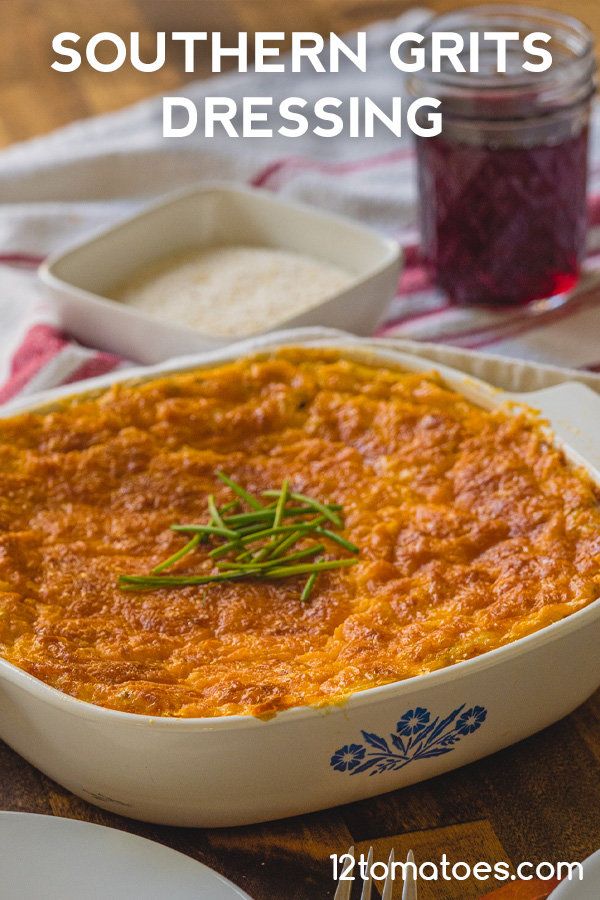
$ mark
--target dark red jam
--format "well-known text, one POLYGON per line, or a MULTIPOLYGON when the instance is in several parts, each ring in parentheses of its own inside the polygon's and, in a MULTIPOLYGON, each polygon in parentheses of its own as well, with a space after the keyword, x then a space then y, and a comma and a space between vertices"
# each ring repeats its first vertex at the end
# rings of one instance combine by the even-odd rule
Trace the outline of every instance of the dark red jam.
POLYGON ((494 147, 463 144, 444 136, 417 139, 423 251, 437 283, 452 301, 458 304, 512 305, 549 297, 571 289, 578 281, 586 234, 587 129, 583 128, 577 136, 553 145, 494 147))

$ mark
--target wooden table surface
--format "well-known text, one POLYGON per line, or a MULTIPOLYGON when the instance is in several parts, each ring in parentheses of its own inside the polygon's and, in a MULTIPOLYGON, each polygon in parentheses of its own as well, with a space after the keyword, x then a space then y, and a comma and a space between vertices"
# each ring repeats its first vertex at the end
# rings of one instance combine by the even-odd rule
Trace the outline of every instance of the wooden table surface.
MULTIPOLYGON (((352 842, 359 852, 374 843, 378 859, 385 859, 393 845, 398 859, 412 847, 419 861, 439 859, 444 850, 452 860, 530 862, 582 859, 600 846, 600 697, 599 693, 570 717, 520 744, 473 765, 414 787, 342 808, 274 823, 236 829, 202 830, 153 827, 125 820, 86 804, 40 774, 7 747, 0 743, 0 808, 68 816, 126 829, 177 848, 232 878, 257 900, 318 900, 334 896, 329 853, 343 853, 352 842)), ((0 0, 2 31, 0 50, 0 144, 6 144, 46 132, 74 119, 118 108, 153 93, 164 92, 181 83, 181 61, 176 59, 159 73, 143 74, 127 70, 107 76, 83 69, 66 77, 50 69, 52 35, 63 30, 77 31, 84 37, 105 29, 123 34, 139 29, 148 41, 156 30, 219 30, 233 38, 239 29, 345 31, 374 19, 397 15, 411 4, 402 0, 289 0, 277 4, 267 0, 39 0, 0 0)), ((499 887, 470 881, 465 883, 419 883, 420 900, 467 900, 499 887)), ((600 35, 600 4, 594 0, 549 0, 549 4, 580 16, 600 35)), ((435 0, 428 5, 443 10, 457 3, 435 0)))

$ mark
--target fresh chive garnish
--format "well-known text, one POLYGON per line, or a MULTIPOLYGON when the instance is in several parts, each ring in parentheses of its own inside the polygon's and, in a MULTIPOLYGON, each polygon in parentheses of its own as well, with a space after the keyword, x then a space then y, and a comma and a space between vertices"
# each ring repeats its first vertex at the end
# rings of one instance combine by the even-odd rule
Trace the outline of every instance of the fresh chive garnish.
POLYGON ((209 525, 195 524, 185 524, 181 525, 178 524, 170 526, 172 531, 185 532, 213 535, 225 537, 237 537, 237 531, 223 527, 209 525))
MULTIPOLYGON (((272 520, 274 516, 276 505, 264 508, 263 510, 237 514, 230 516, 224 517, 224 522, 227 527, 232 527, 250 525, 259 522, 272 520)), ((297 517, 313 513, 315 510, 313 506, 300 506, 296 507, 286 507, 283 512, 283 518, 297 517)), ((327 508, 333 511, 341 510, 340 504, 327 504, 327 508)))
MULTIPOLYGON (((276 506, 268 507, 261 511, 255 511, 237 514, 223 518, 226 527, 239 528, 249 527, 258 524, 265 526, 274 522, 276 506)), ((285 515, 290 516, 290 510, 285 510, 285 515)))
POLYGON ((280 525, 282 519, 283 511, 287 501, 289 487, 289 483, 286 478, 283 483, 277 503, 273 524, 275 528, 280 525))
POLYGON ((173 565, 190 552, 196 548, 202 539, 203 535, 196 533, 191 539, 191 540, 176 552, 151 570, 152 575, 158 574, 173 565))
MULTIPOLYGON (((288 494, 289 487, 289 483, 287 479, 285 479, 282 485, 281 493, 277 502, 273 522, 273 527, 276 528, 280 526, 283 516, 288 494)), ((269 556, 271 551, 273 548, 273 542, 271 541, 256 553, 254 559, 259 562, 269 556)))
POLYGON ((202 575, 192 575, 170 576, 163 575, 151 576, 137 576, 123 575, 119 576, 120 583, 127 585, 136 585, 148 587, 181 586, 190 586, 226 580, 233 578, 240 577, 240 573, 234 572, 230 573, 226 573, 202 575))
POLYGON ((264 508, 262 503, 250 494, 241 486, 223 472, 220 471, 216 473, 218 478, 230 488, 235 493, 249 505, 252 509, 259 510, 264 508))
POLYGON ((245 536, 250 535, 254 533, 261 532, 267 529, 273 527, 271 523, 266 521, 259 521, 253 525, 247 525, 236 530, 240 536, 245 536))
POLYGON ((269 577, 278 578, 282 578, 294 575, 331 570, 353 566, 359 561, 354 558, 344 558, 304 564, 283 566, 280 568, 273 568, 269 570, 269 577))
POLYGON ((244 545, 273 535, 292 532, 297 530, 305 532, 309 530, 308 524, 304 528, 301 524, 287 525, 283 525, 276 527, 272 527, 252 532, 248 534, 242 534, 238 538, 216 548, 208 554, 213 558, 219 558, 228 552, 239 547, 240 544, 244 545))
POLYGON ((289 534, 275 538, 256 554, 255 558, 266 559, 275 559, 296 543, 302 536, 306 536, 307 531, 300 531, 296 529, 289 534))
POLYGON ((217 477, 233 491, 235 498, 219 507, 213 494, 207 496, 209 523, 173 524, 170 528, 176 532, 191 535, 186 544, 152 569, 148 575, 121 575, 117 582, 123 591, 143 591, 163 588, 201 585, 243 578, 270 580, 308 574, 301 595, 302 602, 307 602, 312 592, 319 572, 347 568, 357 563, 358 547, 331 528, 343 529, 342 505, 333 503, 325 503, 301 493, 290 491, 288 478, 284 480, 280 489, 263 491, 261 496, 275 499, 266 505, 223 472, 217 472, 217 477), (166 575, 162 573, 196 550, 204 542, 214 543, 207 556, 214 569, 207 573, 166 575), (352 558, 309 560, 325 550, 325 544, 313 540, 316 536, 325 537, 352 554, 352 558))
POLYGON ((306 532, 296 528, 289 534, 278 540, 275 546, 270 549, 269 556, 271 559, 275 559, 279 557, 294 545, 301 537, 306 536, 306 532))
POLYGON ((358 547, 338 534, 328 529, 319 526, 314 529, 316 533, 327 537, 341 546, 353 554, 358 554, 360 551, 358 547))
POLYGON ((268 544, 264 549, 264 558, 275 558, 295 544, 306 532, 293 531, 289 534, 275 539, 268 544))
MULTIPOLYGON (((319 501, 297 492, 293 492, 288 495, 291 499, 302 502, 317 510, 339 528, 343 528, 343 523, 339 516, 325 504, 319 501)), ((262 492, 262 495, 268 497, 279 497, 280 491, 267 490, 262 492)))
POLYGON ((245 563, 230 561, 219 563, 219 565, 241 569, 254 568, 266 569, 280 567, 280 566, 321 552, 325 549, 323 544, 316 544, 316 545, 306 548, 295 553, 282 558, 275 559, 271 559, 264 561, 257 561, 256 557, 252 561, 245 563))
POLYGON ((216 505, 214 495, 210 494, 207 499, 207 504, 211 519, 211 524, 214 523, 218 528, 226 529, 226 526, 216 505))
POLYGON ((313 590, 316 581, 318 576, 318 572, 312 572, 309 576, 306 582, 300 597, 301 602, 307 602, 313 590))

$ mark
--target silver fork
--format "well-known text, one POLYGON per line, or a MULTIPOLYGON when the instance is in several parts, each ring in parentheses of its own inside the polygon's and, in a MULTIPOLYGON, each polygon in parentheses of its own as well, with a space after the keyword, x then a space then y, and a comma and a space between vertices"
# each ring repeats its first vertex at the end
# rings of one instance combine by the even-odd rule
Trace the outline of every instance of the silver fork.
MULTIPOLYGON (((392 900, 393 882, 392 869, 395 858, 392 848, 388 861, 388 875, 384 883, 380 900, 392 900)), ((401 900, 418 900, 416 883, 411 869, 407 873, 403 888, 401 900)), ((371 900, 372 888, 372 878, 370 873, 373 857, 373 847, 371 846, 368 853, 367 864, 368 878, 363 884, 360 900, 371 900)), ((333 900, 350 900, 353 882, 348 880, 339 882, 333 900)), ((411 849, 407 856, 407 862, 414 862, 414 856, 411 849)), ((347 855, 354 859, 354 845, 348 849, 347 855)))

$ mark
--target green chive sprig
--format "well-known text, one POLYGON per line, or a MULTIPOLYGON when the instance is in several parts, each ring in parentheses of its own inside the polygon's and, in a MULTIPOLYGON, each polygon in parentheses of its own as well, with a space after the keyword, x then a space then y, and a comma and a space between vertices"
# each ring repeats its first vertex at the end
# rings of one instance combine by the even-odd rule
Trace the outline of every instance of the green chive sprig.
POLYGON ((301 493, 291 491, 287 478, 279 490, 265 490, 257 498, 223 472, 217 472, 217 477, 234 493, 234 499, 218 507, 213 493, 207 497, 208 523, 173 524, 170 529, 188 536, 185 545, 153 568, 148 575, 119 575, 119 586, 126 591, 140 591, 171 587, 202 585, 243 578, 273 580, 302 575, 308 576, 300 597, 302 602, 307 602, 312 594, 320 572, 345 568, 356 564, 359 548, 336 531, 344 528, 343 511, 340 504, 326 503, 301 493), (197 550, 200 545, 207 542, 213 544, 207 555, 214 568, 209 572, 190 575, 163 574, 182 559, 197 550), (350 557, 328 559, 322 556, 327 548, 323 538, 351 553, 350 557))

